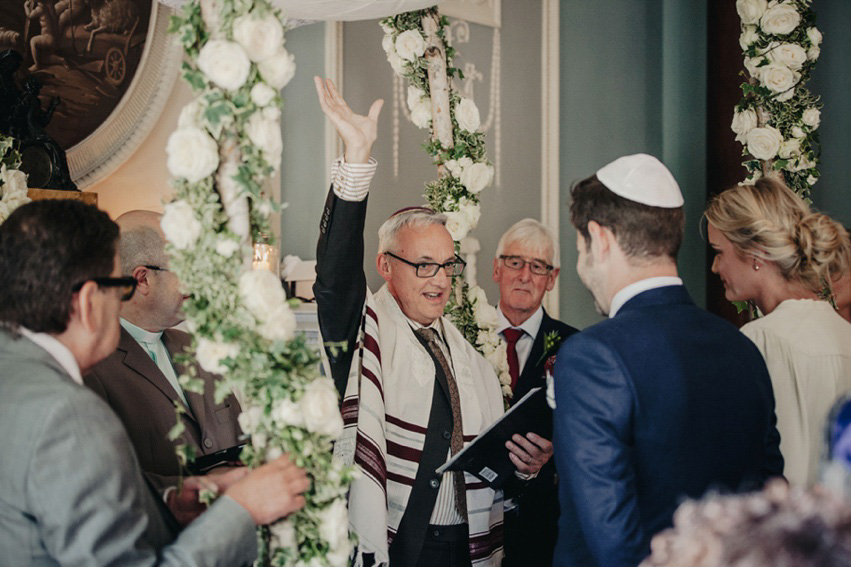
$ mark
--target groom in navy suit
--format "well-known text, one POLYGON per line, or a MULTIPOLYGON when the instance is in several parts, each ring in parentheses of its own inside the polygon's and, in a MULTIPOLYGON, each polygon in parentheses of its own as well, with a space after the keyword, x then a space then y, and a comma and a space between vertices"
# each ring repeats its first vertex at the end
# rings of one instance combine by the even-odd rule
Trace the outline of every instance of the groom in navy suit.
POLYGON ((649 554, 651 536, 671 525, 674 508, 685 498, 698 498, 708 490, 739 491, 758 489, 768 477, 781 475, 783 464, 775 422, 773 391, 763 359, 755 346, 732 325, 696 307, 677 274, 676 259, 684 228, 683 199, 677 183, 662 163, 650 156, 642 154, 620 158, 573 187, 570 216, 577 233, 577 271, 606 320, 568 338, 559 350, 555 368, 554 440, 561 512, 554 566, 635 566, 649 554))

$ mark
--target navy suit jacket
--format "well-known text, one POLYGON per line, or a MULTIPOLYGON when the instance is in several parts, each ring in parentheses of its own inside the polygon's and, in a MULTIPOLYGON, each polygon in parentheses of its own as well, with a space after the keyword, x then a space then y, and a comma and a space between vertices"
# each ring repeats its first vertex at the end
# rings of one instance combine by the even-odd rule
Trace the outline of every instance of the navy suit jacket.
POLYGON ((710 489, 725 492, 755 490, 769 477, 782 475, 783 465, 774 411, 774 397, 767 369, 757 348, 731 324, 696 307, 683 286, 670 286, 642 292, 627 302, 615 316, 570 337, 559 350, 555 371, 556 409, 554 413, 554 438, 561 513, 554 566, 597 565, 608 567, 635 566, 648 555, 651 536, 671 525, 674 509, 686 498, 699 498, 710 489))

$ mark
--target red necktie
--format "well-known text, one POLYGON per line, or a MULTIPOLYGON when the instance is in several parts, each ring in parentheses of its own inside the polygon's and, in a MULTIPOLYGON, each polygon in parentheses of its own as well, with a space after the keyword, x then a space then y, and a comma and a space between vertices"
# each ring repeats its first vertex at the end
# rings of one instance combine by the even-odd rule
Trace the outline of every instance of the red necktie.
POLYGON ((522 329, 506 328, 502 333, 507 345, 507 356, 511 381, 511 389, 514 391, 519 375, 519 361, 516 349, 516 342, 526 333, 522 329))

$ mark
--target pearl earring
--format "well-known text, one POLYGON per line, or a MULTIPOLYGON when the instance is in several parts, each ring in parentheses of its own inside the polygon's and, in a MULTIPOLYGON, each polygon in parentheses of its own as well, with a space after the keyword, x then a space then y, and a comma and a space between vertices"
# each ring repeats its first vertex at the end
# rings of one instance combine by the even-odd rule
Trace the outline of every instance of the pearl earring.
POLYGON ((757 271, 761 268, 760 267, 758 263, 754 262, 753 267, 754 270, 757 271))

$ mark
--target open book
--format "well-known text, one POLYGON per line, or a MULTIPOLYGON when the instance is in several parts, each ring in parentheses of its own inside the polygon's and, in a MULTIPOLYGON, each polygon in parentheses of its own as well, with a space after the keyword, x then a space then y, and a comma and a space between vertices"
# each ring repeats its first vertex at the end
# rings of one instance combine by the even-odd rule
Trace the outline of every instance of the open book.
POLYGON ((459 470, 468 472, 480 478, 492 488, 497 489, 513 474, 516 468, 509 458, 509 451, 504 444, 516 433, 524 436, 531 431, 548 439, 551 435, 550 415, 552 411, 547 404, 544 388, 538 387, 533 389, 517 402, 501 417, 480 434, 468 445, 436 470, 437 474, 459 470))

